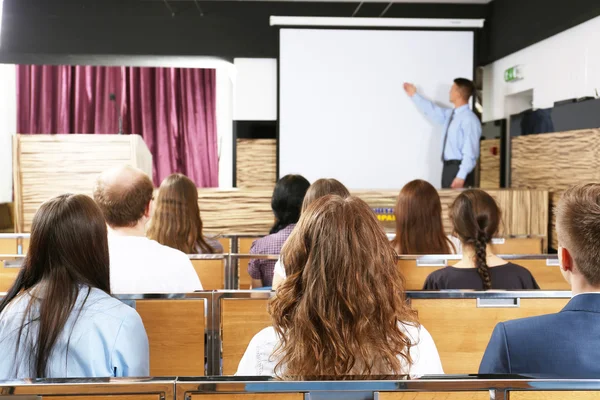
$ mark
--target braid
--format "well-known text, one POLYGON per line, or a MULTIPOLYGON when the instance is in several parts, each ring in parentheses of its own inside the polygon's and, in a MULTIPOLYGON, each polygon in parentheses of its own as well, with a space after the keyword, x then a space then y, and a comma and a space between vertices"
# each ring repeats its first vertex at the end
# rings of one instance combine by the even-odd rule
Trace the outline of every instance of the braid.
POLYGON ((487 253, 487 242, 485 234, 479 234, 475 242, 476 264, 477 270, 483 282, 484 290, 488 290, 492 288, 492 284, 490 270, 487 264, 487 259, 486 261, 487 253))

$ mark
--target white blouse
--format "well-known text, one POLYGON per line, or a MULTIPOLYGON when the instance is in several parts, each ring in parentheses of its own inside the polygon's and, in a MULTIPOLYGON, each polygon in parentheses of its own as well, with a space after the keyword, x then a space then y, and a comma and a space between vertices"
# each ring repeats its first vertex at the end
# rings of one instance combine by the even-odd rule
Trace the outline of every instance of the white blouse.
MULTIPOLYGON (((273 327, 269 327, 264 329, 253 337, 246 351, 239 364, 236 375, 241 376, 274 376, 274 369, 278 362, 272 355, 279 341, 277 334, 273 327)), ((412 345, 410 349, 410 355, 413 362, 406 372, 407 375, 415 376, 444 374, 439 355, 435 344, 431 336, 424 326, 417 327, 406 324, 399 324, 399 327, 410 337, 412 345)), ((399 359, 404 362, 402 358, 399 359)))

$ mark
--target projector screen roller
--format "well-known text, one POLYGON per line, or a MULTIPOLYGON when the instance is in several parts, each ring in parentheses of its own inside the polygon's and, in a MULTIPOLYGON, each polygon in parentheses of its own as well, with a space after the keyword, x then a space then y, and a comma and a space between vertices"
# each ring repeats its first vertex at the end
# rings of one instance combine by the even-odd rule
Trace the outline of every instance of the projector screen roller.
POLYGON ((421 95, 441 105, 450 107, 449 91, 454 79, 460 77, 472 79, 473 69, 473 32, 450 31, 339 30, 335 29, 280 29, 280 53, 279 176, 299 172, 312 182, 320 178, 336 178, 352 189, 396 189, 413 179, 424 179, 439 188, 441 184, 441 159, 443 127, 435 124, 424 117, 403 90, 403 82, 415 83, 421 95))

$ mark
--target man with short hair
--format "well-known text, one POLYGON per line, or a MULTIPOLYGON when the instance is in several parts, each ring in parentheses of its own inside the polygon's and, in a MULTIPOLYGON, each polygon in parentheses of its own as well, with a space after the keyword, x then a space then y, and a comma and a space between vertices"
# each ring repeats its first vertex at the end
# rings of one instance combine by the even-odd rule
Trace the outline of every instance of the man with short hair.
POLYGON ((483 374, 533 374, 551 377, 572 378, 597 378, 600 374, 600 268, 600 184, 588 184, 573 187, 566 191, 561 198, 556 209, 556 220, 559 246, 558 255, 561 272, 571 286, 573 297, 559 313, 510 321, 497 324, 482 360, 479 372, 483 374))
POLYGON ((479 156, 480 140, 482 130, 480 120, 469 107, 469 100, 475 93, 474 84, 470 80, 463 78, 455 79, 450 91, 450 102, 454 105, 453 109, 441 107, 419 95, 414 84, 404 83, 404 89, 422 113, 434 122, 444 126, 443 135, 441 160, 443 164, 442 181, 442 188, 461 188, 474 186, 474 170, 479 156))
POLYGON ((142 170, 128 166, 107 170, 98 178, 94 190, 94 199, 102 211, 109 227, 110 276, 112 294, 165 293, 183 293, 202 290, 202 286, 188 256, 180 251, 160 244, 146 237, 145 227, 150 218, 154 187, 151 180, 142 170))

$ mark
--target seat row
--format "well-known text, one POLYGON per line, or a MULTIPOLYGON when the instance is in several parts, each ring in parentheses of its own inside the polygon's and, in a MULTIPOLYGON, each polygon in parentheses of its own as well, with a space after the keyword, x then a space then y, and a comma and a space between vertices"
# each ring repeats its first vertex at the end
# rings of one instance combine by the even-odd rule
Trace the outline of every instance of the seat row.
MULTIPOLYGON (((249 284, 244 277, 249 277, 242 265, 254 257, 270 257, 244 254, 230 254, 219 255, 190 255, 192 264, 202 283, 205 290, 244 289, 249 289, 249 284)), ((507 255, 501 257, 508 261, 516 263, 528 269, 536 279, 542 290, 570 290, 569 286, 560 273, 558 266, 558 260, 556 255, 534 255, 507 255)), ((429 274, 447 265, 452 265, 460 260, 460 256, 446 255, 430 255, 426 256, 398 256, 398 267, 405 279, 406 290, 421 290, 426 279, 429 274)), ((0 261, 0 292, 6 292, 14 281, 19 271, 20 261, 16 259, 0 261)), ((271 258, 277 258, 274 254, 271 258)))
MULTIPOLYGON (((118 295, 119 299, 137 310, 142 319, 149 338, 150 350, 150 376, 184 376, 233 375, 252 337, 262 329, 271 325, 267 305, 274 292, 244 291, 207 291, 187 294, 139 295, 118 295)), ((525 292, 483 292, 455 291, 449 292, 407 292, 408 299, 418 313, 420 321, 430 332, 437 346, 445 372, 449 374, 465 374, 478 372, 479 364, 494 327, 499 322, 513 319, 559 312, 570 299, 570 292, 529 291, 525 292)))
POLYGON ((487 377, 442 377, 411 380, 405 380, 400 377, 357 378, 351 377, 334 381, 324 380, 277 381, 263 378, 221 378, 217 377, 121 379, 69 379, 57 381, 49 380, 0 382, 0 394, 3 399, 22 400, 49 398, 56 400, 112 400, 116 399, 137 400, 316 400, 324 399, 369 400, 521 400, 596 399, 600 394, 600 380, 538 380, 519 377, 492 380, 487 377))
MULTIPOLYGON (((238 271, 232 271, 229 277, 224 260, 215 260, 211 262, 201 261, 193 261, 195 267, 200 276, 204 288, 210 290, 233 289, 250 289, 251 279, 247 272, 250 257, 232 259, 231 265, 238 271)), ((521 238, 501 238, 493 239, 493 254, 522 255, 539 255, 543 253, 544 244, 542 238, 536 237, 525 237, 521 238)), ((29 247, 29 234, 0 234, 0 255, 24 255, 29 247)), ((252 244, 258 236, 227 235, 218 239, 226 254, 231 253, 248 254, 252 244)), ((406 288, 410 290, 420 290, 425 279, 415 278, 416 284, 406 288)), ((538 281, 543 289, 557 289, 568 288, 567 286, 543 285, 538 281)), ((7 290, 0 281, 0 292, 7 290)), ((521 265, 529 267, 518 262, 521 265)))

